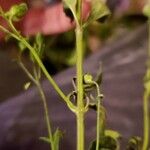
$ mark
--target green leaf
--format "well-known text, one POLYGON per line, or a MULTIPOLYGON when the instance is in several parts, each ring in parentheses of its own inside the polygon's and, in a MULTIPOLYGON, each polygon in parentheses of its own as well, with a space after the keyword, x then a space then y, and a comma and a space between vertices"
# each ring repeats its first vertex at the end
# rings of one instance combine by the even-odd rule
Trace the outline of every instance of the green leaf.
MULTIPOLYGON (((42 34, 41 33, 37 33, 35 37, 34 38, 33 46, 36 52, 40 59, 44 58, 43 57, 45 46, 43 43, 44 43, 44 39, 42 34)), ((29 52, 31 61, 35 62, 35 59, 31 52, 30 53, 29 52)))
POLYGON ((63 0, 63 4, 65 12, 68 17, 68 14, 71 19, 72 21, 73 19, 73 15, 75 17, 76 12, 75 14, 76 10, 76 8, 77 0, 63 0), (71 12, 67 9, 69 8, 71 11, 71 12), (72 11, 72 15, 71 13, 72 11))
POLYGON ((63 2, 65 6, 65 7, 74 8, 75 8, 77 1, 78 0, 63 0, 63 2))
POLYGON ((24 89, 26 90, 30 87, 31 83, 32 82, 28 82, 24 84, 24 89))
POLYGON ((24 3, 22 3, 18 5, 13 5, 8 12, 5 13, 5 16, 13 21, 19 21, 21 18, 22 17, 24 16, 28 9, 26 4, 24 3))
POLYGON ((21 42, 19 42, 18 45, 21 52, 23 52, 26 48, 26 46, 21 42))
POLYGON ((121 136, 122 135, 118 132, 113 130, 105 130, 105 136, 108 136, 116 140, 118 140, 121 136))
MULTIPOLYGON (((100 150, 118 150, 120 146, 118 139, 122 136, 116 131, 110 130, 105 130, 104 135, 104 136, 100 138, 99 149, 100 150)), ((95 150, 96 148, 96 140, 94 140, 90 145, 89 150, 95 150)))
POLYGON ((102 0, 92 0, 92 9, 88 18, 86 22, 83 26, 86 27, 87 26, 94 21, 99 20, 100 22, 104 20, 103 19, 108 17, 110 15, 110 11, 106 5, 102 0))
POLYGON ((44 39, 41 33, 37 33, 36 37, 35 38, 35 45, 34 46, 37 51, 38 54, 40 58, 42 58, 44 50, 44 44, 43 43, 44 39))
POLYGON ((40 137, 39 139, 47 143, 51 144, 51 142, 49 138, 47 137, 40 137))
POLYGON ((53 149, 58 150, 59 150, 60 137, 61 138, 62 138, 62 134, 63 135, 61 131, 58 129, 57 128, 53 136, 53 140, 54 144, 53 142, 55 148, 53 149))
POLYGON ((141 137, 135 136, 131 138, 128 143, 126 150, 141 150, 142 144, 142 139, 140 138, 141 137))
MULTIPOLYGON (((112 138, 108 136, 106 136, 100 141, 99 150, 117 150, 118 144, 119 143, 115 142, 117 141, 112 138)), ((90 145, 89 150, 96 150, 96 140, 94 140, 90 145)))

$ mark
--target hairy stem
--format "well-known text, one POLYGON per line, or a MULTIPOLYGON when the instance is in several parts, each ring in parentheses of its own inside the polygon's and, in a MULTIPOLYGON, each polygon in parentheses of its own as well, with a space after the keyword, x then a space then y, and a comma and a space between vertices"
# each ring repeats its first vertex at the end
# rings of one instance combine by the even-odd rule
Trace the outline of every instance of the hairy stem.
POLYGON ((78 26, 76 29, 76 43, 77 59, 77 64, 76 62, 77 68, 77 114, 76 112, 77 118, 77 150, 84 150, 84 113, 86 113, 82 110, 84 110, 83 91, 83 63, 82 56, 83 58, 82 52, 83 54, 82 43, 83 37, 82 32, 82 28, 81 30, 78 26))

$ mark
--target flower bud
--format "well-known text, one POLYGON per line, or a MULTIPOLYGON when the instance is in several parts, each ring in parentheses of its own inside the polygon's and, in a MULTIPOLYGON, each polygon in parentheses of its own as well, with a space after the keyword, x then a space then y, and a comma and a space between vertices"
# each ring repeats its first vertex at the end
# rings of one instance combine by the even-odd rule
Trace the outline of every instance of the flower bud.
POLYGON ((7 17, 12 19, 12 21, 19 21, 21 17, 23 17, 27 11, 28 9, 26 4, 24 3, 22 3, 18 5, 13 5, 10 9, 6 14, 7 17))

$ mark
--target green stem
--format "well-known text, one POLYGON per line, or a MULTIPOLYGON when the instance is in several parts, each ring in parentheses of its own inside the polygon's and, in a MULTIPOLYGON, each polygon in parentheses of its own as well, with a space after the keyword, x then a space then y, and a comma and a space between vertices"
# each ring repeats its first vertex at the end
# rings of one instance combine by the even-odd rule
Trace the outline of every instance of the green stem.
POLYGON ((100 140, 103 138, 104 134, 105 119, 105 115, 103 110, 101 110, 101 101, 103 96, 102 96, 100 88, 98 84, 94 81, 95 87, 96 85, 97 93, 97 99, 96 97, 97 105, 97 122, 96 137, 96 150, 99 150, 100 140))
MULTIPOLYGON (((143 111, 144 124, 144 128, 143 135, 144 133, 143 138, 143 143, 142 150, 147 150, 148 148, 149 142, 149 138, 150 126, 149 128, 150 124, 150 117, 149 112, 150 114, 149 109, 149 101, 150 93, 146 88, 144 93, 143 108, 144 113, 143 111)), ((150 18, 148 18, 148 65, 147 72, 148 72, 150 68, 150 18)), ((147 79, 148 78, 149 81, 150 77, 148 73, 147 73, 148 75, 147 79)))
POLYGON ((37 87, 40 95, 43 102, 44 110, 45 114, 45 118, 48 132, 48 136, 51 142, 50 146, 51 150, 55 150, 53 139, 52 131, 51 127, 51 123, 50 122, 47 104, 45 95, 41 85, 39 81, 39 79, 38 75, 36 71, 34 73, 35 77, 35 79, 32 75, 24 65, 19 58, 19 62, 18 62, 23 71, 24 71, 29 78, 37 87))
POLYGON ((82 26, 82 0, 77 0, 77 8, 76 15, 77 13, 76 17, 77 15, 79 25, 82 26))
POLYGON ((150 96, 148 91, 145 91, 144 94, 144 101, 143 106, 144 112, 143 116, 144 114, 144 135, 143 140, 144 138, 143 142, 143 145, 142 150, 148 150, 149 136, 149 131, 150 133, 149 128, 149 96, 150 96))
POLYGON ((49 118, 48 107, 46 100, 46 98, 40 83, 39 82, 38 80, 37 87, 38 89, 42 100, 43 102, 44 109, 45 115, 44 114, 45 118, 48 132, 48 136, 50 140, 51 144, 50 143, 50 148, 51 150, 55 150, 55 146, 54 145, 52 132, 50 120, 49 118))
POLYGON ((17 40, 23 43, 30 51, 34 57, 37 62, 37 63, 40 67, 43 72, 54 88, 64 101, 66 102, 68 101, 66 96, 65 95, 58 86, 49 74, 42 62, 38 55, 37 54, 34 48, 23 38, 15 28, 11 22, 10 20, 9 23, 9 24, 14 33, 12 33, 6 29, 2 26, 0 24, 0 30, 2 30, 4 32, 9 34, 17 40))
POLYGON ((96 137, 96 150, 99 150, 100 136, 100 101, 98 98, 97 107, 97 124, 96 137))
POLYGON ((77 60, 76 66, 77 68, 77 114, 76 112, 77 118, 77 150, 84 150, 84 135, 85 137, 84 132, 84 109, 83 92, 83 67, 82 69, 83 65, 83 51, 82 47, 83 48, 82 44, 83 36, 82 29, 78 26, 77 25, 76 32, 76 44, 77 60))
POLYGON ((29 49, 37 62, 37 63, 40 67, 43 72, 54 88, 57 92, 62 98, 62 99, 66 101, 66 96, 64 94, 55 82, 49 74, 42 62, 41 60, 35 51, 33 47, 31 47, 29 43, 28 43, 23 37, 20 41, 29 49))
POLYGON ((85 138, 85 133, 84 117, 85 113, 84 106, 83 89, 83 43, 83 39, 82 22, 82 0, 77 0, 77 4, 76 15, 78 20, 78 24, 76 24, 76 46, 77 60, 76 64, 77 76, 77 109, 76 113, 77 125, 77 150, 84 150, 85 138))

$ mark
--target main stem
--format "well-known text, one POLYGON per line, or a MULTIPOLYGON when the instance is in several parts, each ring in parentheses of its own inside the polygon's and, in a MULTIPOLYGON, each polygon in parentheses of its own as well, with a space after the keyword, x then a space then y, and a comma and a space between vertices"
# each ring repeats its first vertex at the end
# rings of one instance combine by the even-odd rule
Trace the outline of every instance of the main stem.
POLYGON ((82 50, 83 46, 82 44, 83 40, 83 35, 82 30, 79 26, 77 27, 76 28, 76 44, 77 60, 76 66, 77 70, 77 106, 78 108, 76 113, 77 121, 77 150, 84 150, 84 112, 85 114, 84 109, 83 92, 83 67, 82 69, 83 63, 83 48, 82 50))
POLYGON ((83 44, 82 46, 83 38, 82 21, 82 0, 77 0, 77 4, 76 13, 78 21, 77 23, 76 21, 76 32, 75 30, 76 36, 76 47, 77 59, 76 63, 77 77, 77 109, 76 113, 77 127, 77 150, 84 150, 85 136, 84 129, 85 131, 84 122, 84 113, 85 115, 84 106, 83 89, 83 44))

